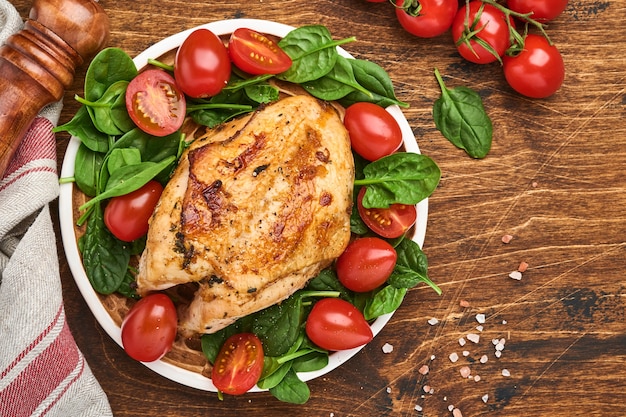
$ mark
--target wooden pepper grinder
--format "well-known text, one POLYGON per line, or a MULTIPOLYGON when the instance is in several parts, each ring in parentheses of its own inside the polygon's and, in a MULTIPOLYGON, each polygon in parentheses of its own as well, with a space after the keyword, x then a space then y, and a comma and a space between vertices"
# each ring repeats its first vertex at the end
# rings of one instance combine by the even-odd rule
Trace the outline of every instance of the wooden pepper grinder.
POLYGON ((0 48, 0 179, 3 175, 21 140, 31 123, 43 107, 59 100, 63 97, 65 89, 71 86, 77 67, 94 56, 108 42, 109 32, 109 20, 103 8, 94 0, 34 0, 32 7, 23 29, 9 37, 0 48))

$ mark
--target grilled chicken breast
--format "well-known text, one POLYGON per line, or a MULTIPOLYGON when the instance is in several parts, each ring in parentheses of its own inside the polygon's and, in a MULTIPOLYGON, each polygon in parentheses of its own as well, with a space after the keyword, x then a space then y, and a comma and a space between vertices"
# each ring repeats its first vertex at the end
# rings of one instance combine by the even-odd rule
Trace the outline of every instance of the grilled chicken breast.
POLYGON ((281 301, 303 286, 342 253, 349 241, 354 169, 348 134, 336 110, 329 104, 305 95, 300 95, 280 100, 242 118, 230 122, 193 143, 185 152, 152 217, 145 250, 141 257, 137 279, 139 293, 143 294, 194 281, 198 285, 192 302, 179 312, 179 328, 182 334, 213 333, 240 318, 281 301))

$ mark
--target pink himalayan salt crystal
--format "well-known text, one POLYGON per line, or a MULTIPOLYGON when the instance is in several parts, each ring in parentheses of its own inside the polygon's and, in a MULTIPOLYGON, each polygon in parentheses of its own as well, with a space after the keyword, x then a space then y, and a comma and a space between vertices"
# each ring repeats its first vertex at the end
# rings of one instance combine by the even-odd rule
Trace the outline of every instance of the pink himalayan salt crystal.
POLYGON ((506 244, 510 243, 510 242, 513 238, 513 236, 508 234, 502 236, 502 242, 506 244))
POLYGON ((470 368, 467 366, 462 366, 459 371, 461 375, 463 378, 467 378, 470 376, 471 372, 470 368))
POLYGON ((522 273, 526 271, 529 265, 528 263, 522 261, 519 266, 517 270, 522 273))
POLYGON ((418 371, 420 374, 424 375, 428 374, 429 370, 429 366, 424 364, 424 365, 421 366, 418 371))
POLYGON ((452 413, 453 417, 463 417, 463 415, 460 409, 456 408, 455 408, 452 413))
POLYGON ((464 308, 470 307, 470 303, 469 302, 465 300, 461 300, 459 303, 460 306, 464 308))

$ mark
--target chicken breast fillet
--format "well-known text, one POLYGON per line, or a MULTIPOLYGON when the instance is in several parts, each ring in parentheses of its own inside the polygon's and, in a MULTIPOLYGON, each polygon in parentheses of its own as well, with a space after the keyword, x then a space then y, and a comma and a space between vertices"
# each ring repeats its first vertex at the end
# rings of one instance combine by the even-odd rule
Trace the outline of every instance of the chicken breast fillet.
POLYGON ((341 254, 349 242, 354 168, 349 136, 336 110, 330 104, 304 95, 284 99, 214 130, 210 135, 193 143, 185 152, 152 217, 145 250, 141 256, 137 280, 139 293, 143 295, 184 283, 196 282, 198 286, 191 304, 179 313, 179 328, 182 334, 212 333, 227 326, 235 320, 281 301, 302 287, 341 254))

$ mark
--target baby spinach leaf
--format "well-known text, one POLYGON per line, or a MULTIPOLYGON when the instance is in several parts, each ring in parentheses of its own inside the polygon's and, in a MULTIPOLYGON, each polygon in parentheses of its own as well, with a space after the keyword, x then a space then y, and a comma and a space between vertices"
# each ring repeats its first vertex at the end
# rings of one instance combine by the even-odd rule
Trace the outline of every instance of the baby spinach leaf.
POLYGON ((100 171, 104 157, 104 153, 95 152, 87 147, 84 143, 81 143, 78 148, 75 160, 74 179, 76 184, 83 193, 90 197, 97 195, 98 174, 100 171))
POLYGON ((303 356, 293 360, 292 367, 296 372, 310 372, 319 370, 323 368, 328 365, 329 361, 329 357, 327 352, 312 351, 303 356))
POLYGON ((389 285, 398 288, 412 288, 421 282, 423 282, 430 286, 439 295, 441 295, 441 290, 428 276, 428 261, 426 256, 417 243, 409 239, 402 239, 396 247, 397 259, 396 265, 391 275, 388 280, 389 285))
POLYGON ((439 168, 433 160, 427 156, 410 152, 398 152, 379 159, 366 166, 363 170, 364 178, 353 181, 356 186, 368 185, 363 200, 363 206, 367 208, 386 208, 395 203, 414 205, 431 195, 439 183, 441 173, 439 168))
POLYGON ((94 290, 102 294, 110 294, 116 291, 120 286, 125 277, 130 258, 130 253, 126 249, 124 242, 118 240, 109 232, 104 223, 103 215, 103 211, 100 204, 95 204, 92 214, 87 225, 86 231, 81 240, 81 248, 84 267, 89 280, 93 286, 94 290))
POLYGON ((296 404, 303 404, 307 402, 310 396, 310 391, 307 384, 299 379, 296 373, 292 368, 286 374, 279 384, 269 390, 271 394, 281 401, 296 404))
POLYGON ((390 285, 387 285, 374 291, 374 295, 366 303, 363 313, 366 320, 372 320, 382 315, 390 313, 396 310, 401 304, 407 292, 407 288, 396 288, 390 285))
POLYGON ((112 149, 108 156, 107 167, 109 174, 113 174, 116 170, 122 167, 129 165, 133 165, 141 163, 141 155, 138 149, 134 148, 116 148, 112 149))
POLYGON ((106 199, 127 194, 140 188, 166 168, 175 162, 175 157, 171 156, 157 163, 153 162, 142 162, 139 164, 125 166, 115 170, 107 182, 104 191, 100 193, 80 207, 79 210, 84 210, 97 203, 106 199))
POLYGON ((82 105, 73 118, 69 122, 51 129, 55 133, 65 131, 80 139, 83 144, 90 149, 96 152, 106 153, 108 151, 110 140, 110 136, 102 132, 95 127, 86 106, 82 105))
POLYGON ((107 89, 113 84, 118 81, 124 80, 130 82, 137 74, 137 70, 135 64, 128 54, 119 48, 105 48, 98 53, 92 60, 86 72, 84 89, 85 93, 85 99, 89 101, 94 102, 102 97, 107 89))
POLYGON ((322 25, 311 25, 300 27, 289 32, 278 44, 292 59, 292 66, 286 71, 276 76, 277 78, 294 83, 302 83, 320 78, 332 70, 335 65, 338 55, 337 46, 347 42, 352 42, 354 38, 345 39, 340 41, 333 41, 332 37, 328 29, 322 25))
POLYGON ((272 356, 280 356, 286 353, 295 342, 300 334, 300 328, 302 317, 302 297, 297 293, 281 303, 280 303, 263 310, 256 314, 253 320, 252 331, 262 340, 265 354, 272 356))
POLYGON ((262 389, 270 389, 275 387, 283 380, 287 373, 291 370, 292 366, 292 362, 280 363, 277 358, 265 356, 264 361, 264 368, 263 373, 260 378, 257 382, 257 386, 262 389), (266 364, 268 364, 268 360, 273 361, 274 366, 276 366, 275 370, 269 367, 266 375, 266 364))
POLYGON ((127 111, 125 101, 125 93, 128 85, 128 81, 121 80, 112 84, 99 99, 93 102, 77 97, 75 99, 85 106, 86 106, 94 126, 103 133, 110 135, 120 135, 135 127, 127 111))
POLYGON ((367 89, 361 87, 355 78, 354 72, 349 60, 338 55, 336 63, 329 73, 318 79, 306 82, 302 84, 303 88, 312 95, 320 99, 329 101, 338 100, 344 97, 348 94, 356 90, 360 90, 364 94, 372 96, 367 89))
POLYGON ((451 89, 446 87, 439 71, 435 69, 435 74, 441 89, 441 96, 435 103, 433 109, 433 116, 437 129, 453 144, 457 147, 464 150, 470 156, 474 158, 484 158, 490 150, 492 141, 492 123, 484 108, 481 97, 472 89, 462 86, 451 89))
POLYGON ((375 103, 383 107, 395 104, 401 107, 410 107, 407 103, 401 101, 396 98, 393 84, 389 76, 385 70, 377 64, 371 61, 356 59, 351 59, 347 61, 351 64, 355 78, 360 85, 370 93, 367 94, 357 90, 349 94, 339 102, 346 107, 357 102, 363 101, 375 103))

